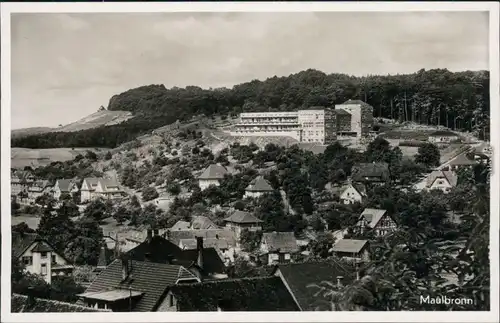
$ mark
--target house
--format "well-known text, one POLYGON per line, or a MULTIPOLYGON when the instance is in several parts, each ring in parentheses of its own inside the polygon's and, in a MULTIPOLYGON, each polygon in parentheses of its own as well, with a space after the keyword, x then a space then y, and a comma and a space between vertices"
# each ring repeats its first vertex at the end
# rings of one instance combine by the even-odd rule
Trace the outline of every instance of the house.
POLYGON ((205 248, 203 245, 203 237, 196 237, 197 241, 197 249, 183 250, 177 245, 156 233, 152 235, 151 230, 148 230, 148 236, 146 240, 126 253, 129 258, 134 260, 141 261, 147 260, 160 263, 175 264, 182 265, 202 279, 207 278, 213 278, 218 279, 227 277, 226 268, 224 260, 216 249, 212 248, 205 248))
POLYGON ((240 240, 241 232, 245 229, 252 231, 261 231, 262 229, 261 223, 264 222, 250 213, 238 210, 236 210, 228 217, 224 220, 226 224, 226 228, 228 228, 237 234, 235 239, 240 240))
POLYGON ((66 276, 72 274, 74 267, 64 256, 53 248, 47 241, 36 234, 20 232, 12 232, 12 257, 22 262, 28 272, 42 276, 45 281, 50 284, 54 276, 66 276))
POLYGON ((246 188, 244 197, 258 198, 264 194, 274 191, 272 187, 267 180, 265 180, 263 176, 259 176, 253 180, 246 188))
POLYGON ((383 184, 389 181, 390 179, 389 165, 386 163, 360 163, 353 166, 351 174, 352 181, 353 183, 376 184, 383 184))
POLYGON ((172 231, 189 230, 191 229, 191 223, 186 221, 179 220, 168 230, 172 231))
POLYGON ((439 130, 434 132, 429 135, 428 140, 431 143, 437 144, 440 143, 448 143, 456 141, 460 139, 460 137, 456 134, 450 131, 444 130, 439 130))
POLYGON ((213 164, 208 166, 198 178, 199 182, 199 186, 201 190, 205 190, 207 188, 212 185, 219 186, 221 181, 228 172, 228 171, 225 167, 218 164, 213 164))
POLYGON ((343 258, 350 261, 360 262, 369 261, 370 257, 369 244, 368 240, 341 239, 333 245, 333 251, 339 258, 343 258))
POLYGON ((203 230, 218 229, 220 228, 207 217, 205 216, 193 216, 192 218, 191 225, 191 229, 196 230, 203 230))
POLYGON ((283 263, 292 261, 292 254, 297 253, 299 250, 296 239, 293 232, 271 232, 269 233, 263 233, 260 246, 260 252, 259 257, 264 264, 283 263))
POLYGON ((98 197, 106 199, 115 199, 123 197, 124 193, 120 187, 116 180, 101 178, 84 178, 81 188, 81 203, 88 202, 98 197))
POLYGON ((458 177, 454 172, 450 171, 436 170, 431 173, 428 177, 426 183, 426 190, 432 190, 437 189, 442 191, 445 193, 449 192, 451 189, 457 185, 458 177))
POLYGON ((12 294, 11 299, 11 313, 57 313, 86 312, 110 312, 110 310, 98 309, 88 307, 65 302, 39 298, 29 295, 12 294))
POLYGON ((11 196, 17 196, 21 192, 26 190, 28 186, 30 186, 35 180, 35 178, 31 171, 23 171, 17 170, 11 172, 11 196))
POLYGON ((324 281, 336 285, 347 285, 354 281, 356 275, 351 267, 336 261, 329 260, 327 261, 320 261, 300 263, 277 264, 274 269, 271 275, 280 277, 297 304, 300 311, 331 310, 331 306, 320 297, 317 294, 319 290, 316 286, 321 285, 324 281))
POLYGON ((358 227, 360 228, 361 232, 367 227, 373 230, 376 236, 382 236, 395 230, 396 228, 396 223, 391 217, 386 210, 381 209, 377 209, 365 208, 360 217, 358 223, 358 227))
POLYGON ((47 193, 50 193, 52 188, 48 180, 35 180, 32 184, 27 187, 27 197, 26 202, 29 204, 34 204, 37 198, 47 193))
POLYGON ((468 157, 466 153, 462 153, 450 161, 449 164, 450 170, 455 171, 459 169, 466 168, 471 168, 478 163, 477 161, 468 157))
POLYGON ((474 159, 475 160, 481 163, 484 163, 489 161, 491 157, 492 151, 491 152, 491 147, 488 143, 484 142, 483 143, 473 149, 472 153, 471 153, 474 159))
POLYGON ((80 299, 78 303, 91 308, 102 309, 108 309, 114 312, 149 312, 164 311, 166 304, 166 293, 171 286, 181 283, 198 282, 199 280, 195 275, 182 266, 148 261, 139 261, 124 257, 125 258, 115 260, 104 270, 98 275, 84 293, 78 295, 80 299))
POLYGON ((78 187, 75 181, 71 179, 59 179, 54 186, 53 191, 53 195, 56 200, 59 200, 61 195, 65 193, 68 194, 72 195, 73 193, 78 192, 78 187))
POLYGON ((345 204, 352 204, 357 203, 355 202, 361 203, 363 199, 367 196, 366 192, 366 188, 364 184, 360 183, 349 183, 348 185, 344 187, 341 194, 340 195, 340 201, 345 204))
POLYGON ((185 284, 179 284, 172 287, 166 295, 170 305, 168 311, 177 311, 181 312, 198 311, 208 312, 213 311, 258 311, 262 312, 277 311, 295 311, 299 310, 298 306, 280 278, 271 276, 267 277, 261 277, 243 278, 185 284))

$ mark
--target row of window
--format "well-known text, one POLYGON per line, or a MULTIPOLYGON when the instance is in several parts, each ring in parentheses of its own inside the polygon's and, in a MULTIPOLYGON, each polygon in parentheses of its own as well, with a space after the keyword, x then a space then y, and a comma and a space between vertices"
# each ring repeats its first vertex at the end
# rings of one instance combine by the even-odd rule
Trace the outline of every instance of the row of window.
MULTIPOLYGON (((23 264, 27 266, 33 265, 33 257, 31 256, 23 256, 22 259, 23 264)), ((52 254, 51 259, 52 264, 56 264, 56 256, 52 254)), ((42 252, 41 254, 41 258, 43 259, 47 259, 47 252, 42 252)))

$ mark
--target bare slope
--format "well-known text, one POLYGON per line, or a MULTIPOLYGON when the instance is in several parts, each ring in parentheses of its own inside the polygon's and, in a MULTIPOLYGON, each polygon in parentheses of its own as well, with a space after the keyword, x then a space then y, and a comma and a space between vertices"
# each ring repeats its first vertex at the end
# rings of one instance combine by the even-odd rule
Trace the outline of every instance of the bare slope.
MULTIPOLYGON (((11 168, 23 168, 26 166, 35 167, 44 166, 56 161, 64 161, 71 160, 79 154, 85 154, 85 152, 89 150, 97 152, 97 149, 85 148, 64 148, 42 149, 14 148, 11 148, 11 168)), ((99 151, 107 151, 103 148, 100 148, 99 151)))

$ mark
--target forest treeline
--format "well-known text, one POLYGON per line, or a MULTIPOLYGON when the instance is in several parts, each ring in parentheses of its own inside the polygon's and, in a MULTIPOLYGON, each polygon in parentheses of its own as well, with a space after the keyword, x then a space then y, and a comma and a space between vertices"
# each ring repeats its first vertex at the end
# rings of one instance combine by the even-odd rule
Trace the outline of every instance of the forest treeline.
POLYGON ((289 76, 269 78, 263 81, 255 80, 237 85, 232 88, 203 89, 195 86, 168 89, 163 85, 151 85, 134 88, 112 97, 108 105, 107 110, 123 110, 132 112, 135 117, 121 124, 67 133, 62 132, 40 134, 12 139, 12 146, 30 148, 81 147, 106 147, 113 148, 161 126, 171 123, 178 119, 185 120, 193 116, 202 114, 207 116, 222 114, 257 111, 282 111, 302 109, 314 106, 332 107, 349 99, 357 99, 365 101, 374 107, 374 116, 402 121, 412 121, 423 124, 441 125, 452 129, 473 131, 482 138, 489 136, 489 71, 477 71, 452 72, 445 69, 421 70, 413 74, 357 77, 343 74, 326 74, 317 70, 309 69, 289 76))

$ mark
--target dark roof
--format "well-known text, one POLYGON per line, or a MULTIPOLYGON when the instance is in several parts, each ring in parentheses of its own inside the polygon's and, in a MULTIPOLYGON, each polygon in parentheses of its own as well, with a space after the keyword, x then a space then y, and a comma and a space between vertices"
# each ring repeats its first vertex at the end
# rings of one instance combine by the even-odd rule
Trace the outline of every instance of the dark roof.
POLYGON ((277 265, 276 273, 281 275, 283 279, 303 311, 314 311, 319 307, 319 309, 327 310, 321 306, 320 296, 316 295, 319 290, 310 285, 318 285, 325 281, 337 284, 337 277, 342 276, 341 281, 344 285, 348 284, 355 279, 355 275, 353 269, 345 266, 333 261, 321 261, 319 262, 293 263, 277 265))
POLYGON ((333 245, 333 252, 354 253, 359 253, 365 246, 368 242, 368 240, 343 239, 342 239, 338 241, 333 245))
POLYGON ((259 176, 253 180, 246 188, 246 191, 255 192, 268 192, 273 191, 273 189, 267 180, 265 180, 263 176, 259 176))
POLYGON ((280 252, 296 252, 299 250, 295 236, 293 232, 271 232, 269 233, 263 233, 262 241, 266 243, 269 252, 279 251, 280 252))
POLYGON ((375 178, 379 179, 383 181, 388 180, 390 175, 389 171, 389 167, 387 163, 360 163, 353 166, 352 173, 352 180, 356 182, 360 182, 369 181, 375 178))
POLYGON ((204 229, 217 229, 218 227, 215 223, 205 216, 194 216, 192 220, 191 225, 192 229, 197 229, 195 230, 204 229))
POLYGON ((439 130, 434 132, 430 134, 428 135, 430 136, 458 136, 458 135, 450 131, 446 130, 439 130))
POLYGON ((31 245, 40 239, 40 237, 35 233, 22 233, 13 231, 12 234, 12 250, 13 256, 17 258, 21 256, 31 245))
POLYGON ((32 250, 32 252, 50 252, 54 250, 51 246, 49 246, 47 242, 43 241, 38 241, 35 246, 32 250))
POLYGON ((166 238, 170 241, 174 243, 179 246, 181 240, 190 239, 196 239, 197 237, 201 237, 205 240, 217 239, 224 240, 231 246, 236 246, 236 234, 231 230, 224 228, 219 229, 195 230, 185 230, 167 231, 166 238))
POLYGON ((232 215, 227 218, 223 221, 241 224, 246 223, 259 223, 264 222, 253 215, 251 213, 238 210, 237 210, 231 214, 232 215))
MULTIPOLYGON (((154 236, 148 242, 148 239, 126 253, 132 259, 138 261, 144 261, 148 256, 150 261, 164 264, 173 263, 188 267, 193 264, 195 264, 198 258, 198 250, 183 250, 178 246, 164 238, 160 236, 154 236)), ((220 273, 225 273, 225 267, 224 262, 219 255, 216 249, 212 248, 203 248, 203 271, 205 274, 220 273)))
POLYGON ((350 116, 351 114, 343 109, 339 108, 334 110, 335 111, 337 115, 343 115, 350 116))
POLYGON ((74 181, 71 179, 60 179, 57 181, 58 185, 58 186, 61 192, 69 192, 70 189, 72 184, 74 184, 74 181))
POLYGON ((212 179, 223 179, 226 174, 228 173, 226 168, 220 165, 216 164, 211 164, 213 165, 208 166, 204 171, 198 178, 207 180, 212 179))
POLYGON ((178 306, 180 311, 217 311, 219 307, 223 311, 297 311, 298 307, 284 284, 279 277, 254 277, 252 278, 245 278, 209 281, 198 283, 178 285, 171 288, 172 294, 176 297, 178 306))
POLYGON ((59 301, 36 298, 34 298, 33 303, 30 304, 26 295, 13 294, 11 298, 11 312, 16 313, 44 312, 110 312, 110 310, 98 309, 78 305, 59 301))
MULTIPOLYGON (((139 301, 134 306, 133 311, 144 312, 155 311, 164 297, 167 288, 174 285, 179 278, 186 278, 186 269, 181 266, 151 262, 131 261, 130 278, 123 281, 122 272, 122 260, 119 259, 114 261, 105 269, 101 272, 87 289, 85 293, 97 292, 118 289, 122 288, 142 292, 143 294, 139 301)), ((194 280, 197 277, 192 274, 194 280)))

